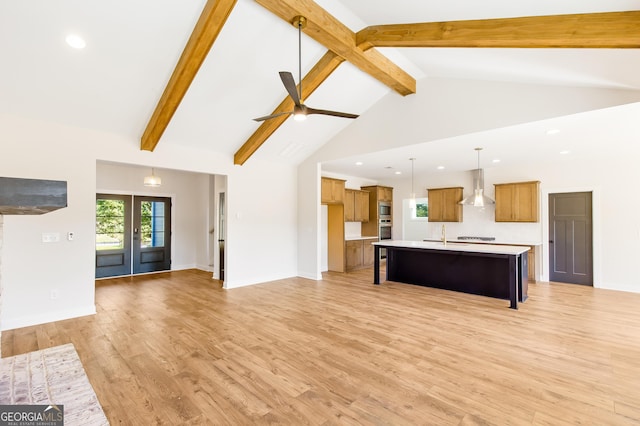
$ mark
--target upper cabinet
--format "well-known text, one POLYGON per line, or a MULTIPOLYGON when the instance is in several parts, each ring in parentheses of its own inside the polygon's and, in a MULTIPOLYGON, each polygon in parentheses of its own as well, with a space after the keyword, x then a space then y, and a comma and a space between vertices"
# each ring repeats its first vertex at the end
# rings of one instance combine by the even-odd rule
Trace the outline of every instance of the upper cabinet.
POLYGON ((463 187, 453 187, 451 188, 436 188, 428 189, 428 206, 429 210, 428 217, 429 222, 462 222, 462 207, 459 203, 462 199, 463 191, 463 187))
POLYGON ((499 184, 495 184, 495 198, 496 202, 495 217, 496 222, 539 222, 539 181, 499 184))
POLYGON ((338 179, 322 177, 321 180, 321 204, 344 204, 345 186, 345 181, 338 179))
POLYGON ((393 188, 384 186, 377 186, 377 190, 378 196, 377 194, 378 201, 387 202, 392 202, 393 200, 393 188))
POLYGON ((369 222, 369 192, 365 191, 349 189, 345 189, 344 209, 346 222, 369 222))

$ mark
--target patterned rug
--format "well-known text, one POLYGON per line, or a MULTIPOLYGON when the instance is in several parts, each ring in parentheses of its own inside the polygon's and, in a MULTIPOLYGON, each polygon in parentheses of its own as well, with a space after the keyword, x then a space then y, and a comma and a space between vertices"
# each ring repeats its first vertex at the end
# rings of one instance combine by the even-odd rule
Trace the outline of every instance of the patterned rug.
POLYGON ((89 381, 73 344, 67 344, 47 349, 0 359, 0 405, 51 404, 63 405, 65 425, 110 425, 89 381))

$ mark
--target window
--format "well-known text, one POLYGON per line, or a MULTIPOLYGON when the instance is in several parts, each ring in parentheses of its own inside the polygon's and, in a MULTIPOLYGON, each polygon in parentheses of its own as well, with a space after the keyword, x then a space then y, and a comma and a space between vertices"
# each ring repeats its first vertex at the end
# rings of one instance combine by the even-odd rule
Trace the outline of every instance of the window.
POLYGON ((98 199, 96 207, 96 250, 105 250, 124 249, 125 227, 125 202, 120 200, 104 199, 98 199))
POLYGON ((412 220, 420 220, 424 221, 428 220, 428 202, 427 198, 416 198, 416 205, 415 209, 412 209, 412 220))

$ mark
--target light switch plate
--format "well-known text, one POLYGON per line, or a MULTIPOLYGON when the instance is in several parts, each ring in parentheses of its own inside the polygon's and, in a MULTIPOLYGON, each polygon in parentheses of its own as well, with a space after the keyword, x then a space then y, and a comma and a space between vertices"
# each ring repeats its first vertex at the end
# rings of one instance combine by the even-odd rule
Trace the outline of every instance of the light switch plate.
POLYGON ((48 243, 59 242, 60 240, 60 233, 52 232, 48 232, 50 233, 42 233, 42 242, 44 243, 48 243))

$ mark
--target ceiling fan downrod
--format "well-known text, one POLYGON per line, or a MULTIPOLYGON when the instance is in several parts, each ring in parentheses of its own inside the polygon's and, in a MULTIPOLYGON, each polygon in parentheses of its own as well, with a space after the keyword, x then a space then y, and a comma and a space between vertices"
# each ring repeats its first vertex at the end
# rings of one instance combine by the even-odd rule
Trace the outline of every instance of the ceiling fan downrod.
POLYGON ((299 86, 298 84, 299 96, 300 102, 303 103, 302 90, 302 85, 301 62, 301 35, 302 29, 307 26, 307 19, 303 16, 299 15, 293 18, 292 24, 298 28, 298 38, 299 56, 298 54, 299 62, 298 66, 299 72, 299 86))

